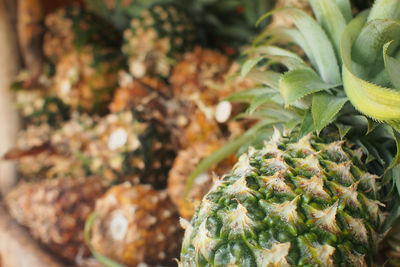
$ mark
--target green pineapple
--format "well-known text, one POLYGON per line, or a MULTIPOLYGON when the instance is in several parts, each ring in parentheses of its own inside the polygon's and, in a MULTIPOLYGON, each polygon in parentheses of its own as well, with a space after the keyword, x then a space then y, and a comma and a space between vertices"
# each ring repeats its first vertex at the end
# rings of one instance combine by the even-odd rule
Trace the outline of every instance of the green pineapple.
POLYGON ((195 27, 192 20, 185 11, 172 4, 156 4, 145 10, 142 10, 140 17, 131 19, 130 26, 124 32, 124 44, 121 51, 127 56, 130 73, 136 78, 140 78, 146 75, 154 75, 164 77, 168 76, 174 58, 181 53, 191 48, 195 42, 196 36, 195 27))
POLYGON ((400 8, 400 1, 377 0, 371 11, 365 11, 352 20, 350 1, 341 1, 342 6, 331 0, 310 0, 317 21, 299 9, 291 8, 280 10, 291 17, 297 28, 268 28, 248 54, 254 54, 243 66, 242 73, 264 84, 262 87, 233 95, 229 99, 250 102, 249 117, 261 119, 254 128, 201 164, 191 177, 195 177, 214 158, 222 158, 220 154, 246 144, 241 151, 252 145, 242 156, 231 171, 217 180, 202 201, 190 223, 183 220, 182 225, 186 230, 181 253, 180 266, 370 266, 382 264, 385 260, 378 253, 378 247, 385 233, 396 218, 399 196, 397 190, 391 190, 393 180, 398 178, 398 155, 396 148, 400 128, 397 122, 400 118, 399 105, 400 93, 386 85, 399 89, 398 77, 394 75, 400 65, 398 58, 399 36, 400 8), (299 45, 293 49, 308 58, 308 63, 294 52, 272 45, 284 42, 299 45), (284 74, 274 71, 277 64, 287 70, 284 74), (271 125, 288 129, 281 132, 276 129, 273 134, 271 125))

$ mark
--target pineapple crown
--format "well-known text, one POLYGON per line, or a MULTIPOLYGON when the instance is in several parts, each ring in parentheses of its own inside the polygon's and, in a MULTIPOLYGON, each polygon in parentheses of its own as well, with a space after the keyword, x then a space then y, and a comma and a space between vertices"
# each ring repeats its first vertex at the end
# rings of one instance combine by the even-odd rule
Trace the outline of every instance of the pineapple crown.
MULTIPOLYGON (((255 40, 252 47, 244 52, 247 59, 242 67, 241 75, 250 77, 261 85, 257 88, 234 94, 228 100, 248 103, 248 111, 238 116, 259 120, 258 124, 201 162, 191 176, 187 185, 187 192, 190 188, 193 180, 208 167, 233 152, 243 153, 249 146, 258 146, 273 133, 273 126, 288 129, 291 137, 300 138, 312 132, 324 136, 334 135, 338 138, 349 140, 361 147, 366 157, 367 167, 376 174, 382 176, 382 187, 391 203, 398 203, 400 197, 395 183, 400 177, 400 89, 399 73, 400 67, 400 2, 396 0, 377 0, 370 10, 363 11, 353 18, 350 0, 309 0, 316 19, 300 9, 292 8, 276 9, 259 18, 259 22, 273 14, 284 14, 292 20, 296 27, 271 27, 264 30, 255 40)), ((396 204, 389 204, 390 215, 387 220, 387 227, 393 222, 396 216, 395 208, 396 204)))

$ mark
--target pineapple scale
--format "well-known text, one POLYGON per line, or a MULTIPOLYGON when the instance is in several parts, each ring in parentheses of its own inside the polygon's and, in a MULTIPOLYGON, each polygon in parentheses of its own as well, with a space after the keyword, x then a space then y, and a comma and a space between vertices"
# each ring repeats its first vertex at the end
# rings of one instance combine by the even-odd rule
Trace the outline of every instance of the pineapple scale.
POLYGON ((186 230, 179 267, 207 266, 364 266, 371 265, 376 254, 374 243, 382 217, 381 204, 376 198, 378 177, 364 169, 359 151, 347 142, 326 140, 311 134, 296 141, 275 131, 273 138, 260 149, 250 148, 248 152, 242 155, 232 170, 219 179, 215 179, 215 184, 206 195, 190 223, 186 221, 182 223, 186 230))

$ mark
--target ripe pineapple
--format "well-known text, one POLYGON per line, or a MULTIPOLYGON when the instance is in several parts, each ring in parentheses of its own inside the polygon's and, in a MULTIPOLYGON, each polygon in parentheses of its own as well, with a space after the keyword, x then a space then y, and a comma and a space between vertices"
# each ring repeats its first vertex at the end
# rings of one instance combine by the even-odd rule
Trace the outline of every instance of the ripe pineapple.
MULTIPOLYGON (((185 53, 182 60, 175 66, 169 79, 171 84, 174 95, 181 100, 182 110, 179 122, 182 122, 175 128, 180 130, 174 135, 176 135, 181 147, 186 148, 197 142, 210 141, 216 141, 221 138, 228 137, 231 133, 223 129, 231 116, 232 107, 229 103, 225 102, 228 106, 224 105, 219 105, 227 96, 235 92, 251 88, 255 85, 251 80, 240 77, 232 78, 238 67, 237 63, 233 63, 226 55, 214 50, 197 47, 192 51, 185 53)), ((228 129, 231 123, 232 122, 228 122, 228 129)))
POLYGON ((185 187, 189 176, 199 162, 204 158, 208 156, 219 148, 224 143, 220 141, 215 142, 208 140, 208 142, 195 144, 189 148, 179 151, 168 176, 168 181, 167 192, 172 201, 179 209, 180 216, 186 219, 190 219, 193 215, 201 200, 211 187, 214 175, 221 175, 233 167, 236 157, 232 156, 201 175, 195 182, 195 187, 190 192, 186 199, 184 195, 185 187))
POLYGON ((131 186, 128 182, 120 185, 112 187, 103 197, 97 200, 95 212, 97 216, 93 224, 92 232, 91 243, 96 251, 128 266, 148 266, 144 264, 154 266, 162 264, 164 266, 173 266, 174 262, 173 258, 179 254, 179 241, 182 237, 182 232, 179 226, 179 222, 177 209, 169 199, 166 191, 157 191, 153 189, 148 185, 143 185, 131 186))
POLYGON ((99 18, 93 14, 78 6, 70 6, 58 9, 54 12, 47 15, 45 19, 46 32, 44 37, 43 46, 44 54, 52 63, 56 63, 63 55, 72 51, 79 50, 83 47, 90 44, 95 44, 101 46, 118 48, 121 39, 117 32, 114 29, 112 25, 99 18))
POLYGON ((195 31, 195 27, 191 19, 183 10, 172 4, 156 4, 146 10, 142 10, 140 18, 132 18, 129 28, 124 31, 124 43, 122 50, 128 59, 129 71, 136 78, 140 78, 148 75, 166 77, 168 76, 173 62, 178 55, 186 50, 191 48, 196 38, 195 31))
POLYGON ((165 112, 168 107, 167 103, 170 99, 170 95, 172 94, 170 87, 165 84, 160 78, 147 76, 140 79, 134 79, 132 75, 124 71, 120 71, 119 76, 119 86, 116 90, 109 108, 111 112, 120 112, 126 110, 134 109, 141 113, 139 115, 147 120, 152 119, 157 119, 161 122, 165 122, 169 118, 166 118, 165 112))
POLYGON ((94 15, 76 6, 72 6, 66 8, 60 9, 53 13, 49 14, 46 18, 47 31, 45 35, 43 47, 45 54, 54 67, 54 76, 50 77, 52 82, 51 91, 57 97, 67 105, 71 106, 73 110, 102 113, 103 115, 107 110, 107 105, 111 100, 111 96, 118 83, 118 71, 122 66, 122 57, 118 51, 119 39, 118 34, 113 32, 113 27, 106 22, 98 18, 94 15))
POLYGON ((396 218, 399 193, 391 190, 394 178, 398 177, 398 165, 395 142, 400 128, 396 122, 400 117, 397 103, 400 99, 400 94, 387 86, 400 87, 393 72, 399 64, 394 49, 387 49, 392 39, 396 40, 392 45, 398 47, 398 35, 390 35, 384 30, 399 24, 400 1, 377 0, 370 13, 365 12, 350 21, 351 10, 349 1, 340 6, 331 0, 309 0, 318 21, 299 9, 281 9, 293 19, 297 29, 290 28, 268 29, 262 36, 268 40, 249 52, 261 53, 262 58, 252 58, 244 64, 243 72, 264 83, 264 87, 251 90, 239 96, 251 103, 250 113, 262 119, 248 134, 253 137, 270 135, 272 125, 291 129, 281 134, 278 130, 261 146, 257 143, 241 156, 232 171, 218 179, 204 198, 191 222, 182 221, 182 225, 186 230, 182 246, 180 266, 369 266, 381 264, 377 251, 384 233, 396 218), (283 41, 300 46, 308 59, 307 63, 293 52, 273 45, 283 41), (271 64, 263 59, 269 59, 284 66, 288 70, 283 74, 276 72, 271 64), (366 116, 382 122, 371 121, 366 116))
POLYGON ((156 123, 137 121, 131 111, 110 114, 105 117, 92 117, 85 115, 77 115, 57 129, 52 128, 46 124, 30 127, 21 133, 15 150, 8 153, 8 158, 19 159, 20 169, 26 178, 39 175, 48 178, 83 175, 98 175, 109 181, 122 181, 127 180, 137 183, 148 183, 157 188, 166 188, 166 176, 174 158, 175 152, 167 140, 169 140, 168 133, 158 127, 156 123))
POLYGON ((55 74, 52 78, 53 82, 52 89, 57 97, 74 110, 86 112, 94 112, 102 114, 106 114, 108 105, 111 100, 111 96, 118 84, 118 72, 122 65, 122 59, 117 50, 110 48, 105 48, 92 45, 87 45, 78 50, 74 50, 68 53, 63 54, 55 65, 55 74))
POLYGON ((88 256, 89 252, 84 242, 83 233, 85 221, 93 210, 96 198, 98 198, 105 192, 106 188, 101 179, 93 178, 70 178, 66 179, 44 180, 40 182, 22 182, 6 196, 6 203, 11 214, 19 223, 27 227, 34 238, 38 240, 57 255, 72 262, 79 256, 85 255, 88 256))
POLYGON ((29 77, 27 72, 23 71, 19 73, 11 89, 15 90, 16 98, 16 106, 20 113, 23 119, 23 125, 27 126, 32 124, 35 125, 46 123, 54 127, 59 125, 70 118, 70 107, 64 103, 52 93, 51 94, 49 89, 52 85, 51 74, 51 67, 48 65, 44 72, 39 76, 35 85, 28 88, 22 86, 29 77))

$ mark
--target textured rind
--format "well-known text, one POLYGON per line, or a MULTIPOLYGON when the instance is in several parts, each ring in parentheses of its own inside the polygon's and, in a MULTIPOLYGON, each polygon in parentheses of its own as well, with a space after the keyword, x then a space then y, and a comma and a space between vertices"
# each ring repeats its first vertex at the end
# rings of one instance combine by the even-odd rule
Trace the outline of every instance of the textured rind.
POLYGON ((81 49, 84 45, 93 44, 108 47, 118 47, 121 39, 118 34, 110 24, 82 8, 78 6, 67 6, 69 7, 61 8, 46 16, 45 21, 45 25, 47 30, 44 38, 43 47, 44 53, 49 60, 56 63, 64 54, 72 51, 81 49))
POLYGON ((352 146, 342 141, 330 142, 310 134, 297 142, 277 134, 259 150, 251 149, 240 157, 238 162, 231 172, 217 181, 205 197, 190 224, 184 224, 186 231, 181 256, 180 266, 225 266, 231 264, 235 266, 360 266, 372 264, 379 235, 376 231, 381 223, 380 203, 375 199, 375 181, 377 177, 367 173, 352 146))
POLYGON ((187 197, 185 197, 185 187, 190 174, 201 160, 219 148, 224 143, 221 141, 219 142, 199 143, 180 151, 175 159, 171 169, 168 175, 167 191, 173 203, 178 207, 180 215, 185 219, 189 219, 193 216, 195 211, 204 195, 208 192, 212 185, 214 175, 220 175, 231 169, 237 157, 232 156, 217 165, 212 167, 209 171, 202 174, 195 180, 195 185, 189 193, 187 197))
POLYGON ((92 117, 85 115, 74 116, 71 120, 61 125, 60 129, 54 129, 46 124, 29 127, 19 135, 17 142, 16 149, 27 155, 15 158, 20 162, 19 166, 24 178, 45 178, 52 179, 57 177, 93 175, 101 176, 104 180, 121 182, 126 180, 136 183, 150 184, 156 188, 166 188, 167 173, 173 162, 175 151, 171 144, 167 142, 170 134, 158 124, 152 121, 146 122, 139 122, 131 111, 110 114, 104 117, 92 117))
POLYGON ((148 185, 142 185, 132 186, 126 183, 111 188, 105 195, 96 202, 96 207, 95 211, 98 215, 93 225, 91 243, 97 251, 115 260, 128 266, 138 266, 141 264, 147 264, 151 266, 158 264, 165 266, 174 266, 173 258, 178 256, 180 247, 177 241, 181 239, 183 234, 179 226, 178 211, 168 197, 166 191, 157 191, 153 189, 148 185), (116 220, 121 223, 115 224, 116 220))
POLYGON ((83 236, 84 225, 85 221, 94 208, 95 200, 105 192, 106 186, 102 180, 97 178, 70 178, 66 179, 45 180, 37 183, 33 182, 24 182, 20 184, 6 196, 6 203, 11 216, 19 223, 27 227, 32 235, 57 255, 70 261, 74 261, 79 255, 89 255, 89 251, 85 244, 83 236))
POLYGON ((141 17, 132 19, 129 28, 124 31, 124 44, 121 51, 127 56, 130 73, 136 78, 140 78, 146 75, 153 75, 165 77, 169 74, 171 66, 171 61, 169 57, 175 57, 179 54, 192 47, 196 38, 194 24, 190 17, 182 10, 171 4, 157 4, 141 12, 141 17))

